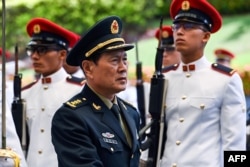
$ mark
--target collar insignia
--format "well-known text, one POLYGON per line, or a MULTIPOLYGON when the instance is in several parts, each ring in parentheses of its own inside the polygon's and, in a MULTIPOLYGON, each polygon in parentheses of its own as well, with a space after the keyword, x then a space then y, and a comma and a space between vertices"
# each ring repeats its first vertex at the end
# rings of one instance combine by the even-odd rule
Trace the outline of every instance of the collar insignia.
POLYGON ((185 11, 189 10, 190 9, 190 5, 189 1, 186 0, 182 2, 181 9, 185 11))
POLYGON ((41 29, 39 24, 35 24, 37 25, 34 25, 33 30, 34 33, 36 34, 40 33, 41 29))
POLYGON ((113 34, 117 34, 119 30, 119 26, 116 20, 113 20, 112 24, 111 25, 111 33, 113 34))
POLYGON ((97 105, 94 103, 91 105, 97 110, 101 110, 101 106, 97 105))

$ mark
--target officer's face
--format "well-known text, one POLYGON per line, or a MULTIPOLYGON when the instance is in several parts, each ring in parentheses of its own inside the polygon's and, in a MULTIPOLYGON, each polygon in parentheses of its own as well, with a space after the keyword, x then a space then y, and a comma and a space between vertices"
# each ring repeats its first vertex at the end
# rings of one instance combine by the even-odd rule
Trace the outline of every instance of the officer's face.
POLYGON ((30 57, 31 57, 33 66, 35 72, 41 74, 45 77, 52 74, 61 68, 64 58, 66 55, 66 50, 61 50, 54 46, 55 47, 51 47, 47 48, 44 46, 42 46, 46 48, 41 49, 41 47, 39 46, 32 46, 29 48, 27 48, 27 52, 30 57), (41 51, 42 49, 44 51, 41 51), (39 50, 40 48, 41 50, 39 50))
POLYGON ((127 56, 124 50, 118 50, 116 51, 106 52, 101 54, 99 59, 96 64, 92 61, 87 61, 83 62, 83 68, 85 72, 85 74, 88 78, 88 84, 93 88, 100 94, 108 98, 112 99, 115 93, 117 93, 125 89, 126 88, 127 80, 127 70, 128 66, 127 61, 127 56))

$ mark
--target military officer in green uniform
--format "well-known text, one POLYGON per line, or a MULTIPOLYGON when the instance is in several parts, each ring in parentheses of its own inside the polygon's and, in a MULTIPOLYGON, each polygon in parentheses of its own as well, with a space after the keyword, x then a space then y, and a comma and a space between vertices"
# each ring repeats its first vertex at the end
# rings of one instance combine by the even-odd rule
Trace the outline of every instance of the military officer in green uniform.
POLYGON ((52 140, 58 159, 59 167, 98 167, 135 167, 139 166, 140 148, 138 133, 140 121, 140 116, 135 107, 115 95, 125 89, 127 84, 127 58, 126 51, 135 47, 130 44, 126 44, 124 40, 121 36, 122 26, 122 22, 120 18, 116 16, 109 16, 98 22, 86 32, 70 52, 66 60, 69 65, 79 66, 83 69, 86 80, 86 84, 83 90, 63 104, 54 115, 52 123, 52 140))

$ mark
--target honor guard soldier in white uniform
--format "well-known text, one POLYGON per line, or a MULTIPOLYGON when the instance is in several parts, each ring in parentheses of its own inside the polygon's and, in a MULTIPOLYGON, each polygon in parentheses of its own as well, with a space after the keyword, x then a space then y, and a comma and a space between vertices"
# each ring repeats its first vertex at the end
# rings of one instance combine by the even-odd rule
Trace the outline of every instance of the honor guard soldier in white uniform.
MULTIPOLYGON (((14 155, 14 156, 18 156, 18 159, 20 159, 20 167, 27 167, 27 165, 25 157, 22 150, 20 141, 16 132, 15 126, 10 108, 10 107, 7 103, 7 96, 6 98, 6 106, 5 110, 6 114, 6 149, 10 149, 18 155, 14 155)), ((13 159, 8 159, 8 160, 4 158, 0 158, 0 166, 3 167, 13 164, 13 159)), ((0 139, 0 143, 2 143, 2 120, 2 95, 0 97, 0 108, 1 106, 0 113, 0 134, 1 138, 0 139)), ((0 70, 0 93, 2 94, 2 73, 0 70)), ((6 152, 2 150, 0 150, 0 156, 4 155, 6 152)), ((7 94, 8 92, 6 91, 6 95, 8 96, 10 94, 7 94)))
POLYGON ((216 55, 216 60, 215 62, 223 65, 229 67, 231 67, 231 60, 235 58, 235 55, 231 52, 225 49, 217 49, 214 51, 215 57, 216 55))
MULTIPOLYGON (((162 56, 162 72, 168 71, 168 68, 172 68, 172 66, 170 65, 176 64, 180 62, 180 53, 176 50, 174 42, 173 35, 172 27, 167 25, 165 25, 160 28, 162 29, 158 28, 155 32, 155 38, 162 43, 160 43, 160 48, 162 48, 164 50, 162 56)), ((142 152, 141 161, 141 167, 143 167, 146 165, 145 161, 147 160, 148 154, 148 150, 142 152)), ((147 109, 147 122, 149 123, 151 119, 151 117, 147 109)), ((149 90, 147 95, 146 93, 146 96, 149 97, 149 90)), ((149 103, 148 101, 147 105, 149 103)))
POLYGON ((44 18, 35 18, 27 23, 27 32, 31 39, 26 48, 28 56, 32 59, 33 68, 35 72, 41 74, 37 81, 23 88, 22 95, 27 104, 27 118, 28 130, 30 139, 27 156, 27 162, 30 167, 58 167, 57 158, 51 140, 51 124, 52 118, 57 109, 67 100, 82 89, 83 85, 83 82, 77 78, 70 76, 66 72, 63 67, 63 62, 66 57, 69 48, 73 46, 78 40, 79 36, 72 32, 63 28, 60 26, 44 18))
POLYGON ((171 65, 176 64, 180 62, 180 53, 177 51, 176 50, 174 42, 173 35, 172 27, 170 26, 164 25, 161 30, 158 28, 155 33, 155 37, 157 40, 161 40, 161 44, 160 47, 164 49, 162 63, 162 71, 164 74, 164 68, 166 68, 171 65))
POLYGON ((210 63, 204 55, 204 50, 211 34, 217 32, 221 27, 222 23, 222 19, 218 11, 206 0, 173 0, 170 9, 170 14, 173 19, 174 42, 177 50, 181 53, 181 61, 179 66, 173 66, 172 69, 165 73, 165 77, 168 81, 168 85, 166 101, 166 105, 167 139, 165 145, 165 149, 161 163, 161 167, 224 167, 223 151, 242 150, 246 150, 246 106, 242 83, 240 76, 231 68, 215 63, 210 63))
POLYGON ((76 45, 71 50, 66 60, 69 65, 79 66, 83 69, 86 79, 86 84, 82 90, 58 109, 53 118, 52 123, 52 141, 56 150, 59 163, 59 167, 139 167, 140 145, 138 134, 140 119, 138 111, 130 104, 115 95, 126 88, 127 80, 127 56, 126 51, 133 48, 134 46, 126 43, 121 36, 122 28, 122 22, 120 18, 116 16, 109 16, 99 21, 85 33, 76 45))

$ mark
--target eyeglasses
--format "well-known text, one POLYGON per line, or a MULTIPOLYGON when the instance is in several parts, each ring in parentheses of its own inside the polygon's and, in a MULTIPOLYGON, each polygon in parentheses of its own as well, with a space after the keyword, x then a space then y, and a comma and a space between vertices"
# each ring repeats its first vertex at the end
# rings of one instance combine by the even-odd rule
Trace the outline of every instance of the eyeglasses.
POLYGON ((34 45, 32 46, 27 46, 26 48, 26 52, 28 56, 30 56, 36 52, 37 52, 38 55, 41 56, 45 55, 47 52, 52 51, 57 51, 61 50, 59 47, 54 45, 50 46, 43 46, 39 45, 35 46, 34 45))
POLYGON ((182 27, 183 27, 184 30, 188 31, 194 29, 200 29, 204 31, 207 31, 205 27, 201 24, 192 23, 188 22, 182 22, 178 23, 174 23, 172 26, 172 30, 175 31, 176 31, 182 27))

